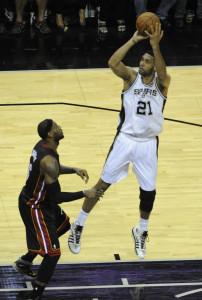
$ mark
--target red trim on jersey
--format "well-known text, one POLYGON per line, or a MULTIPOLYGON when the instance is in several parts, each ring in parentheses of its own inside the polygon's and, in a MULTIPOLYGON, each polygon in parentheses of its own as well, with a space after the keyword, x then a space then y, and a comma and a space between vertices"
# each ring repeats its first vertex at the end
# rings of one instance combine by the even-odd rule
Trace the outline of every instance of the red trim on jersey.
POLYGON ((52 244, 48 230, 48 229, 44 220, 43 214, 41 210, 39 209, 32 209, 31 211, 32 215, 32 218, 36 233, 38 242, 40 246, 40 250, 33 250, 36 251, 42 256, 44 256, 47 254, 52 257, 54 256, 61 255, 61 253, 60 249, 61 248, 53 249, 52 244))
MULTIPOLYGON (((52 149, 52 148, 43 142, 42 141, 42 146, 46 148, 50 149, 55 152, 57 153, 57 151, 52 149)), ((47 155, 49 155, 48 153, 47 155)))
POLYGON ((48 145, 43 142, 42 141, 42 146, 44 146, 44 147, 52 150, 52 148, 48 146, 48 145))
POLYGON ((43 175, 42 177, 42 175, 40 172, 39 178, 36 185, 35 189, 33 193, 33 198, 36 200, 38 200, 38 203, 44 200, 44 195, 45 197, 44 193, 45 193, 44 189, 42 190, 43 183, 45 179, 43 175), (39 195, 41 192, 41 194, 39 199, 39 195))
POLYGON ((33 193, 33 198, 31 198, 27 204, 28 205, 33 208, 39 208, 39 203, 43 202, 46 194, 46 192, 44 188, 45 187, 45 183, 44 182, 45 178, 40 172, 38 180, 33 193), (34 202, 38 201, 37 202, 37 203, 34 202))

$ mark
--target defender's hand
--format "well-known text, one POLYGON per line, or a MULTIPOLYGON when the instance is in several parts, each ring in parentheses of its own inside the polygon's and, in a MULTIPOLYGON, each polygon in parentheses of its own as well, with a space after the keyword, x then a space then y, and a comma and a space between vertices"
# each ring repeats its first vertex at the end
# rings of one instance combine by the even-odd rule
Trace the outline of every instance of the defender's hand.
POLYGON ((99 200, 100 197, 103 197, 104 193, 103 189, 99 188, 98 189, 94 188, 87 190, 84 191, 84 194, 87 198, 99 200))
POLYGON ((75 168, 74 169, 77 175, 81 177, 85 182, 86 184, 88 182, 89 178, 87 171, 85 169, 75 168))

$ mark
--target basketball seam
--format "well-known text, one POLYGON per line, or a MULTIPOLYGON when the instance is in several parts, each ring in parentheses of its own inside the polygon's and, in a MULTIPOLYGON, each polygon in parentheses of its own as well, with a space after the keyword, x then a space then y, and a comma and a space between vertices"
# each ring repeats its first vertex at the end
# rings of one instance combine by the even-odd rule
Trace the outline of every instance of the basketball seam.
MULTIPOLYGON (((150 19, 152 22, 152 27, 153 25, 153 20, 152 19, 156 17, 154 14, 154 16, 146 17, 146 16, 142 18, 147 18, 147 19, 142 25, 140 29, 143 27, 144 27, 144 26, 150 19)), ((144 32, 143 30, 142 33, 144 32)), ((150 26, 151 26, 151 25, 150 24, 150 26)))

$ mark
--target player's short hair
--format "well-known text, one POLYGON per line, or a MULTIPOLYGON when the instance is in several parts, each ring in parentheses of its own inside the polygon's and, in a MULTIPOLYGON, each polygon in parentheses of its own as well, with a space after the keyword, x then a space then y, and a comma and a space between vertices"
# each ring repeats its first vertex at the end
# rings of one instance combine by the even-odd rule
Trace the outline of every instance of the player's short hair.
POLYGON ((145 53, 146 53, 153 57, 154 59, 154 55, 152 49, 148 49, 145 53))
POLYGON ((48 133, 51 129, 53 124, 53 120, 51 119, 46 119, 44 120, 38 124, 38 133, 41 138, 44 139, 47 137, 48 133))

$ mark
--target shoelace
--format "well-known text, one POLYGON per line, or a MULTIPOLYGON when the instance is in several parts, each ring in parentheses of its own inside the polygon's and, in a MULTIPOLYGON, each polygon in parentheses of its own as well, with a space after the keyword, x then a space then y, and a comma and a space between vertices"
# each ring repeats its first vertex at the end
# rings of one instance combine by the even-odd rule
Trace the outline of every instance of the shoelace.
POLYGON ((141 241, 141 248, 144 249, 145 247, 145 241, 148 236, 147 232, 143 232, 140 237, 141 241))
POLYGON ((77 230, 77 226, 73 232, 73 240, 77 243, 75 244, 79 244, 80 240, 81 232, 80 230, 77 230))
POLYGON ((79 244, 80 240, 81 232, 76 232, 76 243, 79 244))
POLYGON ((148 236, 147 232, 143 232, 140 236, 140 240, 139 238, 137 239, 136 237, 136 245, 138 249, 139 247, 139 243, 140 241, 141 249, 143 249, 145 248, 145 241, 148 236))

